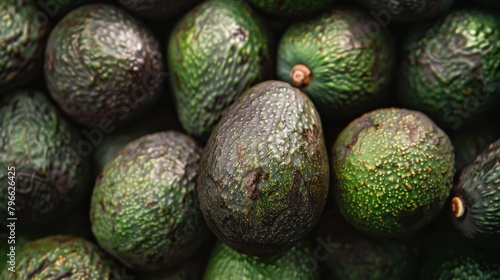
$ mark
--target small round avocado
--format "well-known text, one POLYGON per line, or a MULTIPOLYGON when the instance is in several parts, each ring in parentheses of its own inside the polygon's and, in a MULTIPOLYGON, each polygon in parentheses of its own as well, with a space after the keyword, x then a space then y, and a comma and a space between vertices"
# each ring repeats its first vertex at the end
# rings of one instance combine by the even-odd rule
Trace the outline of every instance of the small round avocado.
POLYGON ((126 122, 139 114, 154 103, 161 92, 164 78, 163 61, 159 43, 150 31, 140 22, 121 9, 114 6, 103 4, 90 4, 72 11, 59 22, 51 33, 46 47, 44 68, 47 85, 52 96, 64 112, 77 122, 83 125, 93 127, 107 127, 111 123, 118 125, 126 122))
POLYGON ((196 204, 196 179, 201 150, 194 140, 180 132, 169 131, 146 135, 129 143, 118 152, 114 159, 107 163, 99 176, 92 196, 90 216, 92 224, 92 231, 102 247, 129 267, 138 270, 155 270, 167 268, 181 263, 195 251, 209 237, 209 231, 196 204))
POLYGON ((374 236, 396 237, 409 234, 421 228, 436 216, 440 211, 451 190, 454 172, 454 156, 452 144, 447 135, 425 115, 416 111, 394 108, 384 108, 367 113, 351 122, 340 134, 333 145, 331 158, 333 171, 335 200, 344 218, 357 229, 374 236))
POLYGON ((331 0, 246 0, 251 4, 261 10, 269 14, 276 16, 288 18, 297 18, 309 16, 314 13, 319 11, 332 5, 333 1, 331 0))
POLYGON ((397 21, 413 22, 426 20, 440 15, 448 11, 454 1, 452 0, 355 0, 356 3, 367 9, 369 9, 371 14, 378 23, 385 27, 390 24, 391 20, 393 19, 397 21))
POLYGON ((119 0, 120 4, 122 5, 127 9, 141 17, 154 20, 163 20, 171 18, 177 15, 201 0, 181 0, 183 1, 175 0, 150 0, 146 1, 138 0, 119 0))

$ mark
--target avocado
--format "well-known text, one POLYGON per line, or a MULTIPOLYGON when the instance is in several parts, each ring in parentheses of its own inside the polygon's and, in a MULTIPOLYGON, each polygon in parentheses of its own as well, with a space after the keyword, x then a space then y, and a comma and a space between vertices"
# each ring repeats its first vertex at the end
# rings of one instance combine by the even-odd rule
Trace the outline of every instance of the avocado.
POLYGON ((251 4, 261 10, 271 15, 288 18, 298 18, 308 16, 328 7, 332 5, 332 0, 285 0, 287 1, 279 0, 246 0, 251 4))
POLYGON ((133 0, 119 0, 119 3, 127 9, 139 16, 147 19, 156 20, 163 20, 171 18, 179 14, 199 1, 200 0, 185 0, 181 1, 177 0, 151 0, 147 1, 133 0))
POLYGON ((392 237, 407 235, 421 228, 435 217, 441 210, 451 190, 454 171, 454 156, 452 144, 447 135, 425 115, 421 112, 396 108, 383 108, 369 112, 354 120, 340 133, 333 146, 331 161, 333 175, 335 200, 343 217, 357 229, 373 236, 392 237))
POLYGON ((268 279, 320 280, 318 270, 314 270, 307 266, 307 262, 303 261, 309 258, 313 258, 313 250, 308 242, 304 241, 299 243, 286 251, 276 255, 264 257, 255 257, 240 253, 232 249, 221 242, 216 244, 209 261, 203 279, 205 280, 228 279, 247 279, 251 280, 268 279))
POLYGON ((120 279, 121 274, 114 261, 104 254, 101 249, 86 239, 69 235, 54 235, 31 241, 25 244, 22 248, 16 255, 16 260, 15 273, 5 268, 0 276, 1 279, 90 279, 120 279))
POLYGON ((498 60, 500 53, 500 14, 493 11, 474 9, 463 9, 453 11, 433 21, 419 25, 409 31, 410 35, 403 43, 403 55, 397 87, 398 95, 401 102, 405 107, 421 111, 426 114, 444 128, 458 129, 462 125, 472 121, 496 106, 500 98, 498 91, 500 87, 500 64, 498 60))
POLYGON ((440 15, 448 11, 454 2, 453 0, 376 0, 354 0, 357 4, 367 9, 369 9, 375 20, 377 20, 382 26, 386 27, 390 22, 393 19, 397 21, 414 22, 427 20, 440 15))
POLYGON ((210 135, 211 131, 230 104, 249 87, 272 76, 272 67, 271 42, 270 37, 262 20, 247 4, 232 0, 210 0, 199 5, 185 15, 177 24, 169 39, 168 48, 168 63, 178 115, 184 129, 190 134, 205 140, 210 135))
POLYGON ((451 209, 453 222, 457 229, 467 237, 487 247, 500 247, 500 138, 487 147, 481 154, 477 156, 473 162, 464 169, 457 184, 453 188, 452 192, 451 209))
POLYGON ((68 122, 60 115, 55 107, 42 92, 25 90, 13 92, 0 100, 0 168, 5 171, 0 173, 0 203, 6 207, 0 207, 0 224, 8 223, 7 218, 13 216, 17 218, 16 224, 29 227, 43 225, 54 222, 67 213, 81 200, 81 196, 87 187, 89 173, 88 158, 81 156, 80 136, 68 122), (8 201, 13 201, 15 210, 7 208, 8 201))
POLYGON ((98 178, 92 195, 90 217, 92 225, 92 231, 101 247, 129 267, 138 270, 159 270, 177 265, 191 255, 209 237, 209 231, 196 204, 196 177, 201 153, 201 149, 193 139, 179 132, 169 131, 146 135, 129 143, 119 151, 113 159, 107 163, 98 178))
POLYGON ((47 22, 41 21, 37 16, 38 11, 34 1, 28 0, 5 0, 0 2, 0 93, 5 93, 15 87, 24 86, 30 83, 42 69, 42 53, 46 37, 49 33, 50 27, 47 22))
POLYGON ((114 6, 103 4, 89 4, 72 11, 59 21, 51 33, 46 47, 44 68, 46 81, 51 95, 65 113, 75 121, 85 126, 106 129, 112 125, 120 125, 130 120, 152 105, 162 91, 163 80, 166 75, 163 69, 163 60, 159 43, 150 31, 140 22, 121 9, 114 6))
POLYGON ((291 247, 308 233, 317 222, 327 199, 329 178, 328 160, 320 117, 312 102, 304 93, 285 82, 271 80, 259 84, 247 90, 228 110, 214 129, 207 143, 202 155, 197 187, 201 211, 208 225, 218 238, 231 248, 241 253, 257 256, 264 256, 279 253, 291 247))
POLYGON ((395 67, 394 53, 396 48, 389 30, 382 29, 375 33, 368 28, 372 19, 368 13, 354 8, 344 7, 338 7, 317 17, 295 23, 290 26, 283 36, 279 44, 277 70, 279 78, 299 88, 309 95, 321 113, 344 117, 352 116, 373 109, 377 102, 383 98, 392 80, 395 67))

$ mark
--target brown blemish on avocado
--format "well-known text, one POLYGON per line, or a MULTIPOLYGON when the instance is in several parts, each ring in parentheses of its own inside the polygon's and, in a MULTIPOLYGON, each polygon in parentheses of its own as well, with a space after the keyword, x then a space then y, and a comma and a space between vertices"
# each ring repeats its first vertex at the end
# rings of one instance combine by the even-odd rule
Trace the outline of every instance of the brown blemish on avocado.
POLYGON ((250 171, 245 175, 243 179, 243 183, 247 191, 247 196, 253 200, 257 199, 259 195, 259 190, 258 186, 262 180, 263 175, 264 173, 261 167, 255 169, 250 171))

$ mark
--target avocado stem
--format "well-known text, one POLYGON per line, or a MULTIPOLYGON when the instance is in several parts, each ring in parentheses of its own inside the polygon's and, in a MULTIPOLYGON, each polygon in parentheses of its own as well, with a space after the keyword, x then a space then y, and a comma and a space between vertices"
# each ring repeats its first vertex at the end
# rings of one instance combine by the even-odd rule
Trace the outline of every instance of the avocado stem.
POLYGON ((456 196, 452 198, 451 204, 451 208, 453 213, 456 218, 460 218, 464 215, 465 211, 465 203, 463 199, 460 197, 456 196))
POLYGON ((311 80, 311 73, 310 69, 306 66, 302 64, 296 64, 292 69, 290 73, 290 77, 294 85, 298 87, 304 87, 309 85, 311 80))

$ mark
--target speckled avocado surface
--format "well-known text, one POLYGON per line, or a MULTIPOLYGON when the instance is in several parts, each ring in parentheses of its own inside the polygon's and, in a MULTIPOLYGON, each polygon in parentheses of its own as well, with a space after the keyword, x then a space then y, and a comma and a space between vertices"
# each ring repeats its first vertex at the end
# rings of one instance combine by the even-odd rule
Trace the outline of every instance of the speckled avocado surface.
POLYGON ((309 95, 321 113, 325 113, 338 116, 350 116, 368 111, 384 96, 392 80, 395 67, 394 53, 395 49, 392 37, 388 30, 382 29, 376 32, 366 28, 373 19, 367 12, 355 8, 339 7, 314 18, 292 24, 283 36, 279 44, 277 72, 280 79, 296 86, 309 95))
POLYGON ((415 22, 426 20, 441 15, 449 10, 454 1, 452 0, 356 0, 357 3, 367 9, 369 9, 375 20, 380 24, 385 27, 390 24, 391 20, 393 19, 398 21, 415 22))
POLYGON ((472 121, 477 117, 495 106, 500 101, 500 95, 496 93, 500 88, 500 14, 491 10, 465 9, 455 10, 436 20, 420 25, 409 31, 410 35, 403 44, 403 55, 397 89, 400 100, 406 107, 411 108, 424 112, 442 127, 457 129, 464 124, 472 121))
POLYGON ((183 127, 188 133, 206 140, 219 119, 238 96, 251 86, 270 77, 274 71, 272 66, 270 39, 267 29, 259 17, 246 3, 232 0, 210 0, 199 5, 183 17, 177 24, 170 38, 168 48, 168 62, 178 114, 183 127))
POLYGON ((278 81, 266 81, 247 90, 230 108, 215 128, 209 139, 202 156, 197 187, 201 209, 208 225, 219 239, 238 252, 256 256, 270 255, 287 249, 307 234, 316 223, 325 204, 328 191, 329 174, 328 161, 321 122, 318 113, 309 98, 299 90, 284 82, 278 81))
POLYGON ((0 207, 0 224, 7 223, 7 217, 12 216, 9 212, 18 218, 18 223, 28 226, 41 225, 58 219, 80 201, 81 194, 86 190, 88 179, 88 159, 80 155, 78 145, 80 137, 58 112, 53 104, 39 91, 20 91, 12 93, 0 100, 0 166, 5 172, 0 173, 0 182, 3 186, 0 190, 0 202, 6 207, 0 207), (11 192, 15 192, 15 211, 8 210, 7 206, 11 192))
POLYGON ((123 124, 139 114, 156 100, 162 89, 162 83, 167 74, 163 72, 163 60, 158 41, 145 26, 120 8, 105 4, 90 4, 72 11, 57 24, 51 33, 46 47, 44 69, 47 85, 52 96, 64 112, 77 122, 85 126, 106 128, 111 124, 123 124))
POLYGON ((145 1, 137 0, 119 0, 120 4, 133 13, 141 17, 149 19, 158 20, 163 20, 171 18, 179 14, 191 6, 200 1, 201 0, 181 0, 183 1, 175 0, 149 0, 145 1))
POLYGON ((5 92, 14 87, 28 84, 42 69, 42 53, 45 42, 45 39, 49 32, 49 27, 48 22, 41 21, 37 16, 37 8, 33 0, 5 0, 0 2, 0 93, 5 92))
POLYGON ((201 150, 194 140, 179 132, 170 131, 150 134, 133 141, 120 150, 113 160, 107 163, 99 176, 92 196, 90 217, 92 224, 92 230, 99 244, 107 251, 129 267, 138 270, 153 270, 171 267, 180 263, 192 254, 204 241, 209 233, 201 213, 196 204, 196 178, 201 150))
POLYGON ((257 8, 269 14, 282 17, 293 18, 298 18, 308 16, 323 9, 328 8, 334 2, 331 0, 285 0, 287 1, 279 0, 246 0, 250 3, 257 8))
POLYGON ((0 277, 2 279, 75 279, 120 279, 121 274, 114 261, 107 256, 100 248, 85 239, 69 235, 55 235, 35 240, 25 244, 16 256, 16 263, 15 272, 4 269, 0 277))
POLYGON ((351 122, 339 135, 332 149, 332 163, 335 199, 344 218, 357 229, 374 236, 394 237, 408 234, 421 228, 438 214, 451 190, 454 171, 454 157, 453 148, 447 135, 426 116, 420 112, 395 108, 383 108, 365 114, 351 122))

